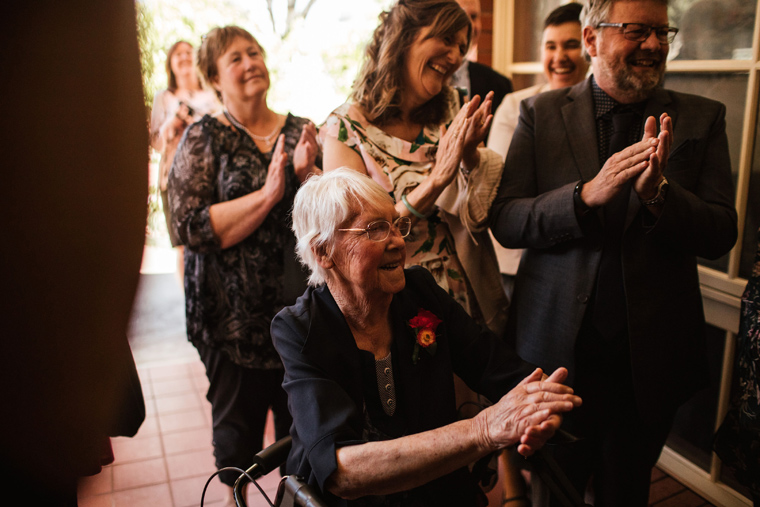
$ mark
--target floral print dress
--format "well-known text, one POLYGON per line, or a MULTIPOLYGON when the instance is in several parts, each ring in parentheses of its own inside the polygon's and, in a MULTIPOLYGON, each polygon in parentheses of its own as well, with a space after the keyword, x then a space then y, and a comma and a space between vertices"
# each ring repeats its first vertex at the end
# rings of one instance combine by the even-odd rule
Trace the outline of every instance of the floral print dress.
POLYGON ((236 365, 259 369, 279 369, 283 366, 270 338, 270 321, 283 307, 293 304, 306 287, 305 276, 297 267, 294 251, 295 240, 290 227, 290 212, 299 183, 292 164, 294 151, 304 125, 308 120, 289 114, 281 131, 285 136, 285 151, 288 155, 284 196, 252 234, 236 245, 222 249, 211 225, 209 208, 214 204, 240 198, 264 186, 273 152, 262 153, 249 136, 207 115, 187 129, 178 149, 170 173, 170 201, 176 228, 185 246, 185 289, 187 332, 189 340, 224 352, 236 365))
MULTIPOLYGON (((399 202, 402 196, 410 192, 429 175, 435 162, 435 158, 441 134, 441 126, 423 128, 413 143, 390 135, 368 121, 357 105, 345 103, 331 113, 320 130, 320 137, 331 137, 343 143, 362 157, 368 174, 392 195, 395 202, 399 202)), ((454 242, 447 226, 441 219, 436 207, 434 212, 425 220, 418 220, 406 240, 407 254, 406 267, 419 264, 431 272, 439 285, 445 290, 471 314, 470 298, 463 270, 456 252, 454 242)), ((459 96, 455 90, 447 88, 445 126, 451 122, 459 109, 459 96)))

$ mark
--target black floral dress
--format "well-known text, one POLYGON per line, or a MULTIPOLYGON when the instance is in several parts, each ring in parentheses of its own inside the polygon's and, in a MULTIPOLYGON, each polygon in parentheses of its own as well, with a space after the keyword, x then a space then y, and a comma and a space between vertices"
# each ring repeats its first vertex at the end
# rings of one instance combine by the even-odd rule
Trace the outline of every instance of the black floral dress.
POLYGON ((752 494, 756 505, 760 502, 760 321, 760 231, 758 231, 758 250, 756 255, 754 268, 742 297, 740 326, 737 338, 737 366, 738 389, 723 423, 717 432, 714 449, 725 465, 733 471, 738 481, 747 487, 752 494))
POLYGON ((292 166, 293 154, 303 126, 308 120, 289 115, 282 130, 285 135, 285 150, 288 156, 285 196, 270 212, 259 228, 243 241, 223 250, 211 227, 209 209, 211 205, 239 198, 261 188, 265 182, 272 154, 261 152, 250 137, 207 115, 188 128, 176 154, 170 173, 170 203, 175 227, 185 247, 185 287, 187 331, 189 340, 225 352, 234 363, 245 367, 261 369, 281 369, 282 365, 270 339, 270 321, 284 307, 293 303, 306 286, 295 261, 293 233, 290 228, 290 212, 299 183, 292 166), (293 277, 287 273, 295 269, 298 273, 293 277))

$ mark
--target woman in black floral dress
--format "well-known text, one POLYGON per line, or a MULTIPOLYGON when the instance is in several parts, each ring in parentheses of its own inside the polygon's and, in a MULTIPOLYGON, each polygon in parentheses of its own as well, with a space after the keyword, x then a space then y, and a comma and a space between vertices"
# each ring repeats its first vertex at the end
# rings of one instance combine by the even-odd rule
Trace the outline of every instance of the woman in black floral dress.
MULTIPOLYGON (((267 409, 273 408, 277 438, 287 435, 290 421, 285 394, 281 387, 283 367, 270 339, 270 319, 282 308, 293 303, 307 285, 295 261, 289 213, 297 187, 309 174, 320 171, 315 165, 318 149, 315 126, 307 120, 290 115, 279 115, 268 108, 266 99, 269 86, 269 76, 261 47, 251 34, 237 26, 213 29, 204 40, 199 52, 199 67, 207 83, 216 90, 225 108, 215 116, 206 116, 188 128, 178 148, 170 173, 170 202, 177 231, 186 248, 185 281, 187 336, 199 351, 210 383, 207 397, 212 405, 213 441, 217 467, 248 468, 255 453, 261 449, 267 409)), ((239 473, 221 473, 221 481, 231 487, 239 473)))
POLYGON ((760 507, 760 229, 758 235, 758 249, 756 254, 754 268, 742 297, 740 326, 737 338, 736 376, 738 380, 738 388, 726 417, 717 433, 715 441, 715 450, 725 465, 733 471, 738 481, 749 489, 755 507, 760 507))

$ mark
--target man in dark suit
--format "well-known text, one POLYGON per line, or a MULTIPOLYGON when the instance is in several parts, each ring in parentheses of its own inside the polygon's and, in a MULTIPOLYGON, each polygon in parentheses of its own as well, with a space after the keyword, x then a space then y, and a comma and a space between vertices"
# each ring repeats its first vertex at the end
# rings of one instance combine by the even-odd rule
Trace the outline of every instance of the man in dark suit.
POLYGON ((452 78, 452 85, 466 90, 469 98, 478 95, 482 98, 490 91, 494 92, 492 107, 492 111, 496 110, 505 96, 513 91, 512 83, 508 78, 497 72, 490 67, 477 62, 477 45, 482 25, 480 0, 457 0, 460 6, 468 15, 472 22, 472 46, 467 58, 462 66, 457 71, 452 78))
POLYGON ((585 404, 566 419, 564 427, 583 440, 557 452, 557 459, 581 492, 592 475, 596 505, 647 506, 650 475, 665 442, 677 407, 706 384, 705 329, 696 257, 717 258, 732 249, 738 233, 723 104, 708 99, 662 89, 667 53, 677 30, 668 27, 667 0, 597 0, 582 13, 584 47, 591 59, 593 76, 574 87, 551 91, 523 101, 520 119, 507 156, 502 181, 489 219, 495 238, 507 248, 526 248, 519 268, 507 332, 522 358, 548 370, 563 364, 570 370, 570 382, 585 404))

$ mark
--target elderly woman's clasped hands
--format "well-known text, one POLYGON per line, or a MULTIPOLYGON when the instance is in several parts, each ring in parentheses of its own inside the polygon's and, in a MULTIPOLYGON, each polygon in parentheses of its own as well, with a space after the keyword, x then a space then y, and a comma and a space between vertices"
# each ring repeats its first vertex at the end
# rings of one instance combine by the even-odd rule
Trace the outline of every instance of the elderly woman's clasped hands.
POLYGON ((483 435, 483 445, 490 451, 502 449, 516 444, 518 452, 522 455, 528 457, 542 447, 548 439, 552 437, 561 424, 561 414, 581 405, 581 398, 573 394, 573 389, 561 383, 567 378, 567 369, 559 368, 548 377, 538 368, 507 394, 497 403, 479 413, 473 420, 474 429, 483 435))

